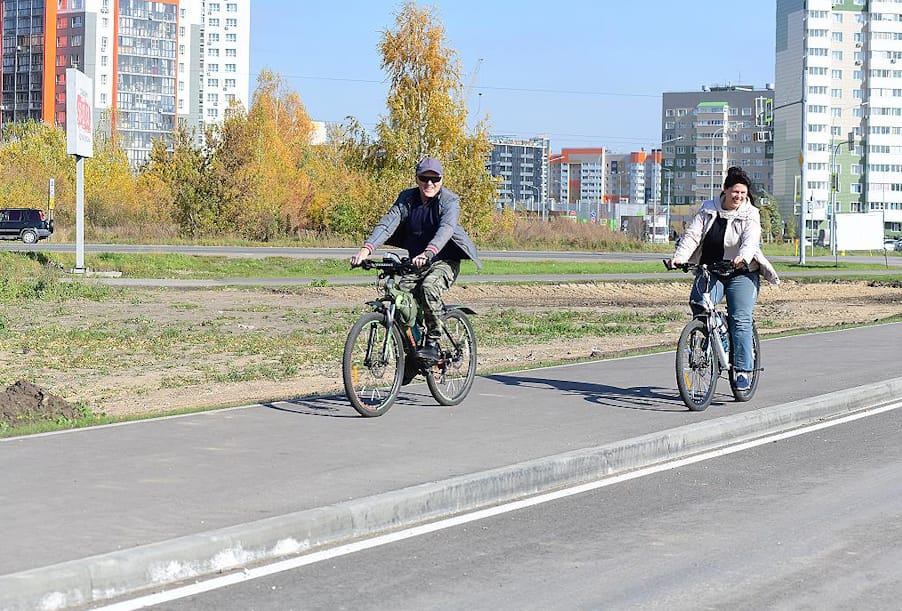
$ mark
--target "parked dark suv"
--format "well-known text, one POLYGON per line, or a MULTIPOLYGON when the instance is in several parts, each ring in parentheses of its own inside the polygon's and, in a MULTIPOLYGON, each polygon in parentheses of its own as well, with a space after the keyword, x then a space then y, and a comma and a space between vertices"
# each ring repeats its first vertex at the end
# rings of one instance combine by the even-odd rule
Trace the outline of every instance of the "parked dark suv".
POLYGON ((53 221, 46 219, 43 210, 25 208, 1 208, 0 213, 0 239, 21 239, 23 243, 34 244, 41 240, 49 237, 53 231, 53 221))

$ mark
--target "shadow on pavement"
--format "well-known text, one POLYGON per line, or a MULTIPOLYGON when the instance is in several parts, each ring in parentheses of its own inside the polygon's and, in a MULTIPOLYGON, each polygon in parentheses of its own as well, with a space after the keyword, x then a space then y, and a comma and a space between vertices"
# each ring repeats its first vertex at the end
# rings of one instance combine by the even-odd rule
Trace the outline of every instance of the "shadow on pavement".
MULTIPOLYGON (((572 395, 582 395, 585 400, 606 407, 648 411, 681 413, 688 411, 675 389, 649 386, 637 386, 625 388, 601 384, 577 381, 514 375, 495 374, 485 376, 485 378, 511 386, 530 387, 528 386, 551 388, 572 395)), ((720 407, 725 403, 716 399, 712 403, 712 407, 720 407)))

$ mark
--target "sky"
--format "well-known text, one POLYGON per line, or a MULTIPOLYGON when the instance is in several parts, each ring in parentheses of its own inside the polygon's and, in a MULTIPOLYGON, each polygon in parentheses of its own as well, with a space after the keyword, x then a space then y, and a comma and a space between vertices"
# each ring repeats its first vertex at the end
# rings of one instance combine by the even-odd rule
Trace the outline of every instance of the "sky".
MULTIPOLYGON (((487 116, 490 134, 529 138, 547 135, 553 152, 564 148, 601 147, 623 153, 660 147, 662 92, 700 90, 703 85, 745 84, 761 88, 774 81, 775 31, 775 0, 750 0, 746 2, 650 0, 570 0, 560 3, 526 0, 439 0, 417 4, 431 7, 445 29, 445 45, 457 53, 466 90, 470 125, 487 116)), ((253 0, 251 4, 250 79, 252 91, 261 68, 277 72, 286 87, 298 93, 313 121, 340 122, 351 115, 370 131, 386 113, 387 82, 378 48, 383 31, 392 29, 402 2, 382 0, 344 0, 338 3, 306 0, 253 0)))

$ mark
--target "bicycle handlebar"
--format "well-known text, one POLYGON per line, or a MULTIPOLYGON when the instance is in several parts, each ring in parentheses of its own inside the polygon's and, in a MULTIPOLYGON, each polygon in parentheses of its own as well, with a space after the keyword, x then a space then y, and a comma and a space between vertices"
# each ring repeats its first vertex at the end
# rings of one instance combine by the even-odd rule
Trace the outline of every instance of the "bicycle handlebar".
POLYGON ((728 260, 720 261, 710 265, 686 262, 678 265, 674 265, 672 259, 662 259, 664 266, 669 270, 674 270, 679 269, 686 273, 690 271, 698 271, 702 269, 706 269, 714 274, 722 276, 728 276, 734 272, 746 272, 750 271, 747 263, 745 263, 739 268, 734 268, 732 262, 728 260))
POLYGON ((418 269, 409 258, 405 257, 399 260, 384 258, 380 261, 375 261, 370 259, 366 259, 357 264, 352 264, 351 268, 359 267, 366 270, 376 269, 388 276, 400 275, 413 272, 418 269))

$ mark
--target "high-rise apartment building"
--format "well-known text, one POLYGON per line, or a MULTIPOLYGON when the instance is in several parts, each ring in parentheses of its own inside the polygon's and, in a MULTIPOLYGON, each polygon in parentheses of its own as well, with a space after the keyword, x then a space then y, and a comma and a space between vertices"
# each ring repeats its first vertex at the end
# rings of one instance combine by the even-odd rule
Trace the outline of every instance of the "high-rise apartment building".
POLYGON ((727 168, 731 166, 743 167, 757 187, 768 191, 772 190, 772 170, 773 150, 770 129, 765 123, 766 113, 773 101, 774 91, 771 86, 761 89, 743 85, 703 87, 701 91, 664 93, 662 107, 662 162, 666 180, 671 188, 671 198, 674 205, 697 206, 720 191, 727 168))
POLYGON ((170 139, 180 122, 202 134, 206 124, 220 123, 233 100, 248 106, 249 82, 249 0, 208 1, 199 0, 1 0, 0 15, 2 22, 2 105, 0 120, 6 122, 33 118, 65 125, 65 69, 76 67, 92 79, 94 88, 95 125, 111 131, 135 167, 146 159, 155 138, 170 139))
POLYGON ((187 101, 179 106, 179 116, 187 116, 187 124, 198 128, 198 133, 202 134, 205 125, 221 123, 233 102, 239 102, 245 109, 249 107, 249 78, 250 0, 203 1, 199 0, 182 0, 181 4, 185 19, 185 28, 180 30, 180 37, 191 42, 179 47, 179 82, 186 84, 184 95, 187 101))
POLYGON ((35 120, 54 121, 56 61, 54 41, 57 35, 56 3, 52 3, 47 6, 41 1, 1 0, 0 5, 0 22, 2 26, 2 44, 0 48, 2 71, 2 102, 0 106, 0 120, 4 123, 15 121, 35 120))
POLYGON ((776 94, 773 112, 774 140, 774 191, 785 219, 799 215, 804 205, 807 230, 824 229, 834 210, 838 213, 883 211, 885 231, 902 231, 902 88, 902 3, 897 0, 777 0, 776 18, 776 94))
POLYGON ((495 204, 497 208, 511 207, 515 209, 523 209, 541 212, 548 195, 548 163, 550 143, 546 137, 527 139, 499 135, 489 137, 492 148, 487 167, 492 176, 501 177, 502 182, 497 191, 498 199, 495 204))
POLYGON ((549 160, 549 194, 552 199, 563 204, 582 204, 586 206, 593 206, 602 202, 605 191, 605 166, 606 152, 604 148, 563 148, 560 154, 552 155, 549 160))

